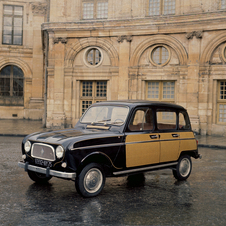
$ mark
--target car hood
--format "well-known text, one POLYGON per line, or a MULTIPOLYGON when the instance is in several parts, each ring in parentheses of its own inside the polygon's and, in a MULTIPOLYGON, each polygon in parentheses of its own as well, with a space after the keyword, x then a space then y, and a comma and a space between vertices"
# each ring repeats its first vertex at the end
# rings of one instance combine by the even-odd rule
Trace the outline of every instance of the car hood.
POLYGON ((42 142, 52 144, 61 144, 65 146, 69 143, 73 142, 74 143, 79 141, 83 141, 87 139, 109 137, 119 135, 114 132, 104 130, 92 129, 68 129, 64 130, 53 131, 42 133, 37 133, 32 135, 27 139, 37 142, 42 142))

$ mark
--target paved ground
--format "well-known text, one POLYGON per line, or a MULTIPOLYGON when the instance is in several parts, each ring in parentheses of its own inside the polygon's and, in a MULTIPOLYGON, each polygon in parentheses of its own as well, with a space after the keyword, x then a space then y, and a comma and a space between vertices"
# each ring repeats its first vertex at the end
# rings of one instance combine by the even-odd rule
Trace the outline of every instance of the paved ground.
MULTIPOLYGON (((22 137, 28 134, 29 134, 40 131, 47 131, 50 129, 44 128, 43 129, 42 122, 42 121, 23 120, 11 119, 9 120, 0 120, 0 134, 1 136, 5 135, 16 136, 20 136, 22 137)), ((197 138, 199 143, 199 147, 219 148, 226 149, 226 137, 212 136, 205 136, 197 135, 196 138, 197 138)))
POLYGON ((179 182, 174 179, 171 169, 149 172, 145 173, 145 177, 139 177, 135 180, 130 180, 126 177, 112 178, 107 178, 105 186, 103 190, 99 196, 88 199, 82 198, 76 191, 73 181, 69 181, 56 178, 52 178, 47 185, 39 185, 30 180, 26 172, 17 166, 17 162, 21 159, 21 151, 20 149, 22 137, 15 136, 11 137, 0 137, 0 206, 0 226, 74 226, 145 226, 225 226, 226 218, 226 214, 225 210, 226 204, 226 150, 214 148, 215 149, 199 147, 199 150, 203 157, 202 159, 192 159, 193 166, 191 176, 185 181, 179 182))

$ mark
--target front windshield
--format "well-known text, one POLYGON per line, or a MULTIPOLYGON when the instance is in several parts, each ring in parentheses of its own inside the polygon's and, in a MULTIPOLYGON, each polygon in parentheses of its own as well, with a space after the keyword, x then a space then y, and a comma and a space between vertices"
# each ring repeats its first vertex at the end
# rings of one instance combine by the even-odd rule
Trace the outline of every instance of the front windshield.
POLYGON ((127 117, 129 110, 129 108, 127 107, 115 106, 93 106, 86 111, 81 120, 82 123, 84 123, 99 124, 97 123, 109 125, 109 124, 118 125, 123 125, 127 117))

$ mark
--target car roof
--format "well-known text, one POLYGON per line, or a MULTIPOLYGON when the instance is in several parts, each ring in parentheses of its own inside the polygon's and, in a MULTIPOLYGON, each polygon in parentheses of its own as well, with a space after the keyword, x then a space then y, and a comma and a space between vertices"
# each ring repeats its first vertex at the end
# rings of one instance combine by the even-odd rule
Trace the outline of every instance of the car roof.
POLYGON ((172 108, 183 110, 187 110, 185 108, 179 105, 171 103, 162 102, 156 101, 138 100, 109 100, 111 101, 107 101, 99 102, 92 105, 104 105, 108 104, 113 105, 124 105, 132 107, 148 105, 150 106, 172 108))

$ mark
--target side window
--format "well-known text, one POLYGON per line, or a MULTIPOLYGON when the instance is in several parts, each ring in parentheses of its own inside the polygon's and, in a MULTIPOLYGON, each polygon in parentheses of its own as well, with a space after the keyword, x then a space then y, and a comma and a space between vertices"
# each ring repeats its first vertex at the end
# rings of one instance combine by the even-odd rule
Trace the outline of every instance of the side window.
POLYGON ((176 112, 168 110, 166 110, 158 109, 157 112, 157 128, 160 130, 169 130, 176 129, 176 112))
POLYGON ((190 129, 190 125, 189 120, 187 114, 180 112, 179 115, 179 130, 183 130, 190 129))
POLYGON ((130 121, 129 128, 130 131, 140 131, 153 130, 153 114, 152 109, 148 108, 144 108, 140 109, 137 109, 132 117, 132 120, 130 121))

